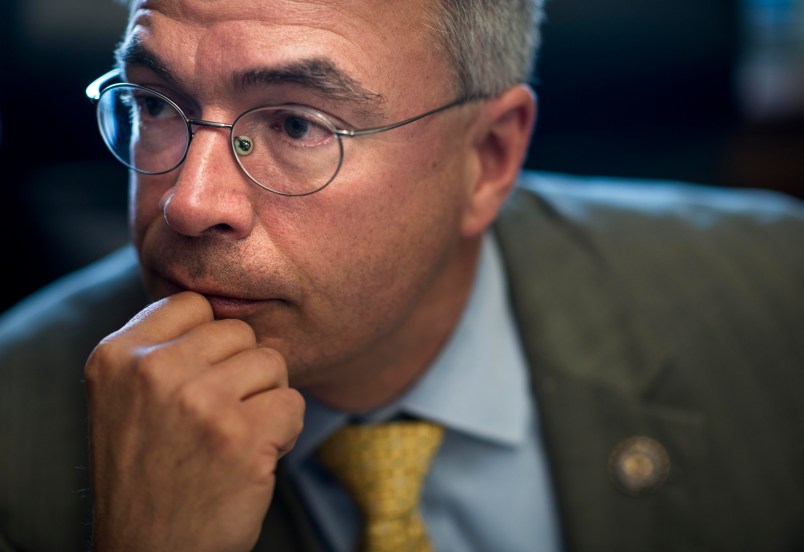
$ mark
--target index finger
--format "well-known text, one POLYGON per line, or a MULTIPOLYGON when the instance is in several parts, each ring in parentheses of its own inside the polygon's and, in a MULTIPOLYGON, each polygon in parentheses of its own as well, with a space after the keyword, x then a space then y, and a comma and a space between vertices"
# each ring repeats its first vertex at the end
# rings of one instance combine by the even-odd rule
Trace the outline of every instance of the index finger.
POLYGON ((214 320, 214 313, 208 301, 200 294, 189 291, 183 291, 150 304, 136 315, 118 331, 105 339, 125 339, 141 344, 159 343, 178 338, 197 326, 214 320))

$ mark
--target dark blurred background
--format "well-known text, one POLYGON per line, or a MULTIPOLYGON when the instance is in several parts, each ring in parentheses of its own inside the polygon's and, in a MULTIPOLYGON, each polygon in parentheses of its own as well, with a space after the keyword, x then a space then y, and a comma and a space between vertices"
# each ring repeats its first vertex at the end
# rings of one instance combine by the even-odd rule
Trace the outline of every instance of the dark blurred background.
MULTIPOLYGON (((804 0, 610 0, 602 3, 583 0, 548 0, 548 16, 538 68, 539 120, 528 163, 532 168, 581 174, 676 179, 722 186, 771 188, 804 198, 804 0)), ((57 277, 103 255, 126 242, 126 173, 107 153, 96 131, 93 108, 83 95, 85 86, 112 65, 112 51, 125 25, 126 9, 110 0, 4 0, 0 6, 0 179, 5 209, 0 225, 5 262, 0 311, 57 277)))

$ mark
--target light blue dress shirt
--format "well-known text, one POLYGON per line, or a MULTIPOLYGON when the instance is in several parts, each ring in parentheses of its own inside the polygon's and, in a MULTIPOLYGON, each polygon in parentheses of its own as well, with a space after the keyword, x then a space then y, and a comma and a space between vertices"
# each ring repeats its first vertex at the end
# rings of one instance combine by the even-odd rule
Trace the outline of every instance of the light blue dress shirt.
MULTIPOLYGON (((402 414, 433 421, 446 427, 445 438, 435 457, 422 491, 422 514, 435 549, 440 552, 519 552, 528 551, 551 552, 561 549, 559 524, 533 396, 530 391, 529 374, 508 300, 504 268, 493 236, 487 236, 483 242, 478 270, 467 307, 453 335, 425 375, 394 403, 361 417, 370 422, 383 421, 402 414)), ((287 468, 320 531, 333 552, 353 552, 360 536, 360 516, 356 506, 313 458, 316 447, 351 418, 348 414, 327 408, 307 397, 305 428, 293 451, 286 456, 287 468)))

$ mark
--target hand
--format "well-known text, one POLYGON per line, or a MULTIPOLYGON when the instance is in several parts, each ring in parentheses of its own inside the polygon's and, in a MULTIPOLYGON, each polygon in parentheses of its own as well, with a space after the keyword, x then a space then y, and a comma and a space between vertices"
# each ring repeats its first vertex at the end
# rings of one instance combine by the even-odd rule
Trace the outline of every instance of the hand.
POLYGON ((277 460, 292 448, 302 428, 304 402, 299 393, 289 388, 285 361, 277 351, 257 346, 253 330, 240 320, 214 320, 210 305, 201 295, 186 291, 149 306, 119 331, 104 339, 91 354, 85 369, 89 405, 91 460, 94 506, 93 549, 100 551, 249 551, 256 542, 274 491, 277 460))

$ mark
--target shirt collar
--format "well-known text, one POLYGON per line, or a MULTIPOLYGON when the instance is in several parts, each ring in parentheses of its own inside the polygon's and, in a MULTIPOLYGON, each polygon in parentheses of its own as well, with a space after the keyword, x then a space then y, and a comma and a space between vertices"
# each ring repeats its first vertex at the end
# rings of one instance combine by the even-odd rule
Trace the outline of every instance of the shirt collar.
MULTIPOLYGON (((529 418, 534 415, 526 362, 518 338, 517 328, 508 302, 505 270, 495 239, 490 233, 483 239, 478 269, 466 308, 452 336, 425 374, 402 396, 394 402, 366 415, 368 421, 381 421, 405 414, 439 423, 447 429, 504 445, 515 446, 523 442, 527 435, 529 418)), ((329 408, 306 396, 305 428, 295 447, 286 458, 292 466, 309 456, 324 439, 349 420, 348 414, 329 408)))
POLYGON ((527 367, 518 337, 517 328, 508 302, 505 271, 496 242, 492 235, 486 235, 482 246, 478 270, 470 297, 465 310, 454 333, 430 369, 399 401, 401 411, 440 423, 449 429, 504 444, 517 445, 525 439, 532 407, 527 367))

